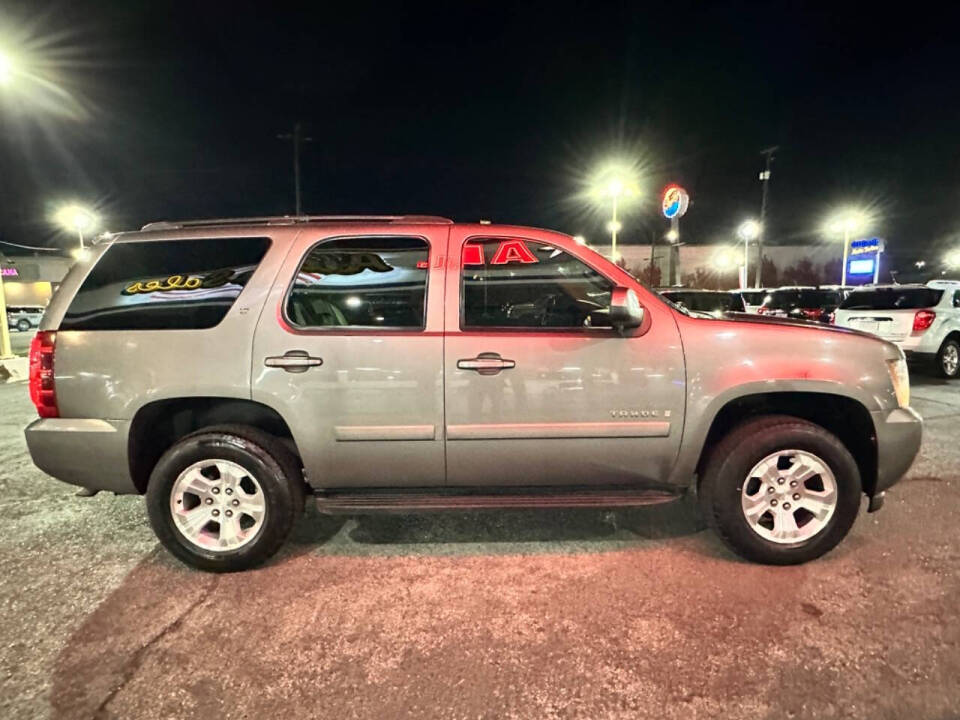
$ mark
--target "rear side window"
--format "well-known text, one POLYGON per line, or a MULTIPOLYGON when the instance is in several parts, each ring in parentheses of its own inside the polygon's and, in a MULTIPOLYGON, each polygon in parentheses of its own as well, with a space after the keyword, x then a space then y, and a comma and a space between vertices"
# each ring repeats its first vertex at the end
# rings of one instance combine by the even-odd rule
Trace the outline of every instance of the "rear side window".
POLYGON ((425 327, 425 307, 429 260, 429 245, 422 237, 352 237, 329 240, 314 247, 306 256, 297 274, 286 303, 286 316, 295 326, 303 328, 353 327, 421 329, 425 327))
POLYGON ((108 248, 84 281, 69 307, 60 325, 60 330, 132 330, 203 329, 215 326, 222 320, 250 278, 269 247, 269 239, 248 237, 159 241, 119 242, 108 248))
POLYGON ((937 306, 943 294, 943 290, 928 288, 873 288, 853 291, 840 305, 840 309, 851 310, 883 310, 906 309, 919 309, 937 306))
POLYGON ((464 246, 462 276, 462 328, 610 328, 609 309, 613 283, 578 259, 551 245, 518 239, 498 238, 471 241, 464 246))
POLYGON ((838 292, 830 290, 780 290, 772 293, 768 296, 764 303, 767 308, 778 310, 792 310, 797 308, 814 309, 812 308, 831 309, 836 308, 840 301, 840 296, 838 292))
POLYGON ((744 306, 741 298, 730 293, 718 292, 685 292, 669 291, 662 294, 675 303, 681 304, 689 310, 693 311, 710 313, 715 312, 744 312, 744 306))

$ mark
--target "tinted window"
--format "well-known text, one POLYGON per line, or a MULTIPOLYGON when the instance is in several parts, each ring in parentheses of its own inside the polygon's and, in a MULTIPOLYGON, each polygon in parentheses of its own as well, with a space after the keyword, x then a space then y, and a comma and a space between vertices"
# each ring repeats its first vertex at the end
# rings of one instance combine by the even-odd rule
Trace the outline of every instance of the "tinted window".
POLYGON ((462 281, 462 327, 573 328, 610 327, 608 316, 612 285, 610 281, 580 261, 563 251, 550 245, 513 239, 492 239, 470 242, 464 247, 462 281))
POLYGON ((382 328, 387 327, 424 328, 426 292, 429 261, 428 243, 423 239, 407 237, 355 237, 327 241, 313 248, 307 255, 298 272, 286 304, 287 318, 299 327, 333 327, 344 326, 382 328))
POLYGON ((737 295, 724 292, 701 292, 667 291, 662 294, 675 303, 680 304, 692 311, 711 313, 718 312, 744 312, 744 306, 741 298, 737 295))
POLYGON ((84 281, 69 307, 60 325, 61 330, 198 329, 213 327, 221 321, 249 280, 269 246, 268 238, 218 238, 212 239, 135 242, 119 242, 108 248, 84 281))
POLYGON ((881 310, 904 309, 918 309, 932 307, 938 304, 944 291, 930 288, 895 288, 875 288, 853 291, 843 302, 839 308, 852 310, 863 309, 881 310))
POLYGON ((768 296, 764 303, 767 308, 777 310, 784 310, 788 311, 797 308, 804 308, 811 309, 815 308, 828 309, 836 308, 840 301, 840 296, 837 291, 827 290, 804 289, 802 290, 779 290, 772 293, 768 296))

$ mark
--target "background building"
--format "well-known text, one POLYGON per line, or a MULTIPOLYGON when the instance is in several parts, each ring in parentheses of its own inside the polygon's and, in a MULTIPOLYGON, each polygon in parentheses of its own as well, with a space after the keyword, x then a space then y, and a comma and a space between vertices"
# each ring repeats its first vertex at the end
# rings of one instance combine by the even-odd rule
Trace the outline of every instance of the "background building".
POLYGON ((53 253, 20 255, 9 253, 0 253, 0 272, 2 272, 4 293, 7 305, 47 305, 53 293, 74 262, 72 258, 53 253))

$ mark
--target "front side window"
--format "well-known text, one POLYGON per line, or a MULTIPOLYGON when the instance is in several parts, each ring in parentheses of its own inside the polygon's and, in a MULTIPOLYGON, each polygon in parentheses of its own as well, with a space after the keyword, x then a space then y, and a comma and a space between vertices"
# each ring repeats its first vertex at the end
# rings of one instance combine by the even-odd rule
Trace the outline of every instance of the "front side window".
POLYGON ((509 238, 469 240, 463 249, 461 283, 462 309, 461 324, 463 328, 548 328, 561 329, 610 328, 609 307, 614 283, 566 252, 549 244, 509 238))
POLYGON ((425 307, 429 260, 429 246, 422 237, 351 237, 324 241, 310 250, 301 264, 286 302, 286 317, 298 328, 350 327, 423 329, 425 325, 425 307))

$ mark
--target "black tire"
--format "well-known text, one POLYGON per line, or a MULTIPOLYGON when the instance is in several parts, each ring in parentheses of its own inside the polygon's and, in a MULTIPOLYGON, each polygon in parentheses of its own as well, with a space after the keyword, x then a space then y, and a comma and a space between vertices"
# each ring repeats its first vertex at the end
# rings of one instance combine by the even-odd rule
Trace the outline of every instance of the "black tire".
POLYGON ((948 338, 942 344, 936 356, 934 370, 939 377, 950 379, 957 379, 960 375, 960 364, 957 365, 953 372, 948 371, 944 366, 944 362, 945 354, 951 349, 955 352, 960 353, 960 344, 955 338, 948 338))
POLYGON ((754 562, 776 565, 800 564, 819 557, 834 548, 849 532, 859 511, 861 496, 861 479, 855 459, 837 437, 820 426, 797 417, 768 415, 751 419, 736 427, 715 446, 710 454, 699 488, 699 499, 703 516, 725 544, 741 557, 754 562), (824 528, 808 539, 793 544, 780 544, 762 537, 748 523, 741 505, 743 486, 755 465, 770 454, 787 449, 802 450, 812 453, 825 462, 833 473, 837 484, 837 506, 824 528))
POLYGON ((20 319, 17 323, 16 327, 18 331, 23 332, 28 332, 31 328, 31 324, 28 320, 24 319, 20 319))
POLYGON ((272 556, 283 544, 303 510, 305 489, 299 462, 277 438, 251 427, 226 425, 207 428, 185 436, 163 454, 151 473, 146 494, 146 503, 151 524, 158 539, 174 556, 192 567, 213 572, 234 572, 257 566, 272 556), (253 540, 233 551, 217 551, 205 549, 191 542, 176 528, 170 509, 170 496, 176 479, 189 466, 199 461, 215 458, 231 461, 243 467, 256 479, 263 492, 266 510, 262 525, 253 540))

